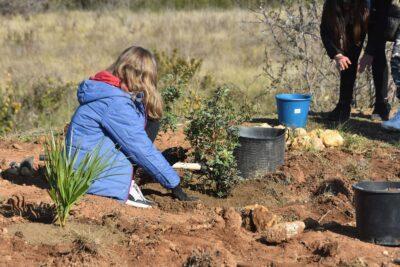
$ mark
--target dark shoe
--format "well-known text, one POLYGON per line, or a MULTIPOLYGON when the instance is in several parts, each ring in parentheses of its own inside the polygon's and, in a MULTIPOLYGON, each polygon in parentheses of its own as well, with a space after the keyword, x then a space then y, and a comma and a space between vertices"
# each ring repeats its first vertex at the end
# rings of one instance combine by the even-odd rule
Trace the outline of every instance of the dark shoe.
POLYGON ((352 106, 348 105, 339 103, 336 107, 328 116, 328 120, 331 121, 343 123, 350 119, 351 107, 352 106))
POLYGON ((377 120, 388 121, 391 109, 391 105, 388 103, 376 103, 372 114, 371 117, 372 120, 377 120))
POLYGON ((178 186, 172 189, 172 193, 174 197, 181 201, 197 201, 198 199, 197 197, 189 196, 186 194, 180 186, 179 184, 178 186))

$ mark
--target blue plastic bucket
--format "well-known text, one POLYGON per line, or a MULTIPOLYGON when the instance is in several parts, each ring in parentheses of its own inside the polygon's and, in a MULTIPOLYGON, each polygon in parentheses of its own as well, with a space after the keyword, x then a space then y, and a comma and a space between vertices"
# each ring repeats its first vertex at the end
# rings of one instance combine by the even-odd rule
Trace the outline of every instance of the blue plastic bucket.
POLYGON ((307 119, 310 106, 311 99, 311 95, 305 94, 277 94, 276 97, 278 114, 279 122, 284 125, 288 127, 295 128, 305 128, 307 123, 307 119))

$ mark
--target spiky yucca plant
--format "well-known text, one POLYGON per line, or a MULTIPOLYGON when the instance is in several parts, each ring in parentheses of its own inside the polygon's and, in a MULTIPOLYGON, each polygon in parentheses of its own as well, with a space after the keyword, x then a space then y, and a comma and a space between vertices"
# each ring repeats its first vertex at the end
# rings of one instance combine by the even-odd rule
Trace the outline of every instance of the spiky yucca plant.
POLYGON ((51 137, 45 145, 46 163, 46 178, 49 184, 50 188, 48 192, 56 207, 56 219, 62 228, 64 227, 70 211, 72 207, 88 190, 93 181, 106 169, 108 165, 99 154, 100 146, 96 147, 93 151, 84 155, 81 161, 77 164, 78 157, 80 150, 78 149, 73 152, 68 152, 66 148, 65 141, 56 139, 52 133, 51 137))

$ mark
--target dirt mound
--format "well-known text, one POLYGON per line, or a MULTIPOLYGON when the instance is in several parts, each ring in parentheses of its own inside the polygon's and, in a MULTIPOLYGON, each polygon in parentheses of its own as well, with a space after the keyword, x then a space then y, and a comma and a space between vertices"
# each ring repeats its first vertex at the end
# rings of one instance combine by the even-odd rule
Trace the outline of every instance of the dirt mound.
MULTIPOLYGON (((113 200, 94 196, 85 196, 73 210, 67 227, 62 229, 50 224, 53 214, 46 188, 37 178, 18 177, 0 178, 0 265, 24 266, 29 265, 71 265, 102 266, 106 265, 129 266, 151 266, 156 263, 160 266, 248 266, 291 265, 295 266, 312 265, 344 266, 389 264, 400 255, 395 248, 386 248, 362 242, 357 239, 351 184, 366 175, 377 180, 398 178, 400 171, 400 154, 398 150, 384 146, 369 154, 354 154, 344 151, 327 149, 321 152, 289 152, 286 157, 286 164, 275 174, 269 174, 246 181, 237 186, 227 198, 221 199, 187 190, 201 199, 197 202, 179 202, 172 198, 170 192, 153 183, 143 185, 143 193, 159 205, 149 210, 134 209, 113 200), (278 244, 273 244, 263 241, 262 233, 256 231, 255 222, 266 229, 281 222, 290 222, 305 221, 306 228, 304 232, 278 244), (262 205, 253 217, 255 204, 262 205), (246 206, 254 206, 246 214, 246 206)), ((6 166, 12 161, 17 161, 32 154, 37 158, 41 148, 32 144, 20 144, 18 149, 12 147, 12 143, 0 143, 0 154, 8 156, 2 164, 6 166)), ((157 142, 172 142, 174 146, 186 146, 179 136, 162 135, 157 142)), ((158 143, 162 149, 166 145, 158 143)))

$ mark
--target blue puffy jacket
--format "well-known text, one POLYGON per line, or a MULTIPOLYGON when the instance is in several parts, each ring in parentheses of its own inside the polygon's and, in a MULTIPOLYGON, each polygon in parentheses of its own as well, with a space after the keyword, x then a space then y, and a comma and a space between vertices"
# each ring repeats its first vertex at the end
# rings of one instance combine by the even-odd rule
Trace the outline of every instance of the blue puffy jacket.
POLYGON ((118 88, 103 82, 90 80, 85 80, 79 85, 77 96, 80 104, 73 117, 66 136, 67 150, 75 151, 79 148, 78 163, 85 154, 100 146, 100 154, 109 164, 108 168, 95 181, 91 186, 88 193, 96 195, 115 198, 122 201, 127 199, 133 174, 133 163, 137 164, 153 177, 166 188, 170 189, 176 187, 180 181, 179 177, 159 151, 154 146, 145 131, 146 118, 144 108, 140 98, 132 99, 131 95, 118 88))

